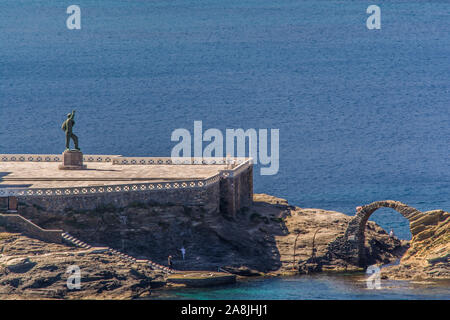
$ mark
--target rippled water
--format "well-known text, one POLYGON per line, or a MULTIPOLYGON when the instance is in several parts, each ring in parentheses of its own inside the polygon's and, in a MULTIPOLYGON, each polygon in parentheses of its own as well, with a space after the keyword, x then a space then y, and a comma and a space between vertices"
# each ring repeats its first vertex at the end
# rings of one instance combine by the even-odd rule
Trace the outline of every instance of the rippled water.
MULTIPOLYGON (((60 153, 65 146, 60 126, 66 113, 74 108, 78 111, 76 129, 84 153, 119 154, 141 156, 169 156, 174 143, 170 141, 171 132, 178 127, 193 130, 193 120, 203 120, 203 128, 280 128, 280 172, 274 176, 255 175, 255 190, 286 198, 295 205, 330 209, 352 214, 356 206, 384 199, 400 200, 421 210, 450 209, 449 125, 450 87, 450 5, 448 1, 382 0, 382 30, 370 31, 365 28, 366 8, 372 1, 262 0, 177 0, 173 1, 77 0, 82 12, 82 30, 70 31, 65 28, 66 3, 52 1, 2 0, 0 7, 0 153, 60 153)), ((376 211, 373 219, 402 238, 410 238, 408 222, 390 209, 376 211)), ((305 280, 269 280, 252 284, 294 285, 305 280)))

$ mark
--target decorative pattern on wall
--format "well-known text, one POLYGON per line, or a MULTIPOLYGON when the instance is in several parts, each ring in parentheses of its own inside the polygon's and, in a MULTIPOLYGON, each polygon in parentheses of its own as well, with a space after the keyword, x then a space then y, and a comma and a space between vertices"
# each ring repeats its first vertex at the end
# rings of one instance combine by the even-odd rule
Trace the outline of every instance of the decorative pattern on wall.
MULTIPOLYGON (((147 157, 135 158, 117 156, 99 155, 84 155, 84 161, 89 162, 112 162, 113 165, 180 165, 184 164, 193 165, 199 165, 226 164, 232 162, 225 170, 220 170, 218 174, 205 179, 179 180, 167 182, 141 183, 78 187, 50 188, 0 188, 0 197, 6 197, 10 196, 21 197, 40 197, 63 196, 70 196, 127 192, 151 191, 181 189, 204 188, 208 186, 219 182, 220 178, 229 178, 237 176, 249 167, 253 161, 249 158, 211 158, 207 159, 183 158, 176 159, 147 157)), ((62 156, 55 155, 0 154, 0 162, 58 162, 62 161, 62 156)))

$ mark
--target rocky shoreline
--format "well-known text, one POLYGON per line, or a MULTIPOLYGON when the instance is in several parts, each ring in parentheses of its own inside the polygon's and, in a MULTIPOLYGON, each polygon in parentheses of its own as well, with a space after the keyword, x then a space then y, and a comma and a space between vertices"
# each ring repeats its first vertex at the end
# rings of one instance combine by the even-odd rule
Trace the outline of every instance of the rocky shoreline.
MULTIPOLYGON (((255 194, 253 205, 233 219, 221 216, 194 215, 182 207, 147 207, 143 205, 119 209, 109 208, 95 214, 77 213, 67 213, 69 224, 56 220, 40 221, 37 208, 29 208, 25 216, 42 227, 67 229, 71 225, 80 224, 87 219, 106 235, 111 227, 107 222, 125 214, 129 217, 126 230, 111 230, 111 234, 127 234, 127 253, 138 258, 150 258, 163 265, 168 254, 174 254, 176 274, 170 275, 142 264, 124 260, 101 250, 77 248, 62 244, 51 244, 16 233, 0 230, 0 299, 134 299, 149 298, 155 290, 185 286, 207 286, 228 281, 232 282, 241 277, 290 275, 317 271, 314 267, 314 259, 327 253, 329 243, 344 233, 351 217, 339 212, 317 209, 305 209, 289 205, 286 200, 263 194, 255 194), (80 266, 81 273, 81 290, 68 290, 67 285, 67 268, 72 265, 80 266), (140 231, 133 233, 129 230, 146 225, 153 236, 143 239, 144 234, 140 231), (185 261, 177 253, 182 244, 187 250, 185 261)), ((449 279, 449 213, 440 210, 425 213, 412 228, 413 240, 409 242, 391 238, 378 224, 368 221, 366 229, 366 247, 370 264, 388 264, 400 260, 400 264, 382 269, 382 277, 392 279, 449 279)), ((359 267, 338 259, 332 259, 321 265, 320 272, 364 271, 359 267)), ((78 237, 93 244, 102 240, 103 245, 117 246, 113 238, 96 239, 94 234, 82 233, 78 237)))

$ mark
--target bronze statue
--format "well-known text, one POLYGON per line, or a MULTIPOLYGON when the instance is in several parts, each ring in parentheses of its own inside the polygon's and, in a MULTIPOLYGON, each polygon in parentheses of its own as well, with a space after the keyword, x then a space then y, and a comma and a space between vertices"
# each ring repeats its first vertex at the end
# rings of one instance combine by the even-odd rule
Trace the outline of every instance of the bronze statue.
POLYGON ((62 125, 62 129, 65 133, 66 137, 66 150, 70 150, 70 139, 72 139, 74 143, 75 147, 75 150, 81 151, 78 145, 78 138, 72 131, 73 127, 75 124, 74 118, 75 114, 75 110, 71 111, 73 112, 67 115, 67 118, 62 125))

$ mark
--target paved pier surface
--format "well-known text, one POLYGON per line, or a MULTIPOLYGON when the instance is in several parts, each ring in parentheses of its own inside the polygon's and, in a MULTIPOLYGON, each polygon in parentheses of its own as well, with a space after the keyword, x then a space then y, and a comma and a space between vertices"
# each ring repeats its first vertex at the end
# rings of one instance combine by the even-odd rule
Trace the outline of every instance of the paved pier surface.
POLYGON ((0 188, 13 187, 48 188, 74 187, 128 184, 137 182, 144 183, 177 180, 204 179, 218 174, 220 170, 225 170, 227 165, 219 165, 215 164, 211 165, 114 165, 110 163, 86 163, 89 169, 85 170, 59 170, 57 162, 4 162, 0 164, 0 188))

